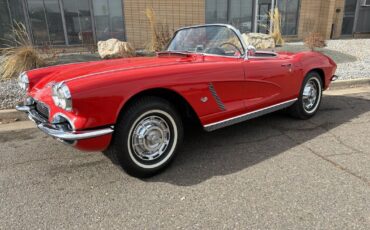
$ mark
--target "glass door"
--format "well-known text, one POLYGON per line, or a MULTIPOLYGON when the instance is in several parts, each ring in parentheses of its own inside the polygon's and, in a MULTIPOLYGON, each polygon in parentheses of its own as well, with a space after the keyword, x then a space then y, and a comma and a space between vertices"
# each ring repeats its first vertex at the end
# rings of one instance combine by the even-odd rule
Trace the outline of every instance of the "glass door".
POLYGON ((95 21, 96 32, 97 40, 106 40, 110 38, 115 38, 120 40, 124 40, 125 38, 124 24, 123 13, 122 0, 93 0, 94 17, 95 21))
POLYGON ((9 37, 7 37, 7 33, 8 35, 11 29, 9 25, 11 24, 11 21, 8 9, 9 9, 8 4, 6 0, 0 0, 0 39, 6 39, 6 41, 1 40, 0 45, 0 47, 5 46, 5 43, 9 43, 8 42, 9 37))
POLYGON ((241 33, 252 32, 253 28, 253 4, 254 0, 206 0, 205 11, 205 23, 223 23, 230 24, 234 26, 239 29, 241 33))
POLYGON ((35 43, 35 44, 40 45, 47 43, 50 41, 45 11, 43 0, 29 0, 28 5, 29 17, 32 30, 33 39, 35 43))
POLYGON ((44 0, 44 4, 46 16, 48 32, 49 32, 49 37, 51 44, 56 45, 61 45, 65 44, 65 40, 64 33, 63 25, 60 8, 58 0, 44 0))
MULTIPOLYGON (((358 12, 356 16, 357 17, 355 31, 353 32, 360 33, 369 33, 370 31, 370 6, 363 6, 358 8, 358 12)), ((369 4, 370 2, 369 0, 368 0, 369 4)))
POLYGON ((241 33, 252 32, 252 28, 253 2, 252 0, 232 0, 234 1, 229 1, 228 6, 228 23, 234 26, 239 29, 241 33))
POLYGON ((94 42, 94 38, 92 22, 92 18, 90 9, 89 0, 78 0, 80 1, 72 0, 63 0, 63 3, 67 34, 69 44, 91 44, 94 42))
POLYGON ((273 7, 274 3, 274 1, 272 0, 256 0, 256 11, 255 18, 256 28, 256 32, 261 33, 269 33, 271 25, 270 21, 270 17, 269 15, 273 7))
POLYGON ((34 42, 38 45, 50 44, 55 45, 65 44, 65 41, 61 13, 58 0, 28 0, 28 5, 29 17, 31 25, 33 38, 34 42))
POLYGON ((346 0, 345 2, 345 6, 343 19, 342 28, 342 35, 352 35, 353 31, 356 10, 357 0, 346 0))

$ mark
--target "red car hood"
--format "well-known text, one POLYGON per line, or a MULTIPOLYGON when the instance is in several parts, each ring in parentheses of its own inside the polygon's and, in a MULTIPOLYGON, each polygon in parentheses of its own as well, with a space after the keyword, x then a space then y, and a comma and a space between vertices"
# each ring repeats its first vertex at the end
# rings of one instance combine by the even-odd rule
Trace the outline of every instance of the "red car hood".
POLYGON ((141 68, 145 68, 163 66, 174 65, 182 63, 186 63, 204 60, 198 55, 173 55, 175 56, 155 57, 129 58, 99 61, 80 63, 62 65, 40 69, 38 69, 28 72, 29 76, 35 76, 37 79, 36 75, 43 75, 41 79, 34 85, 35 89, 41 89, 50 82, 56 82, 69 81, 78 78, 85 78, 103 73, 129 70, 141 68))

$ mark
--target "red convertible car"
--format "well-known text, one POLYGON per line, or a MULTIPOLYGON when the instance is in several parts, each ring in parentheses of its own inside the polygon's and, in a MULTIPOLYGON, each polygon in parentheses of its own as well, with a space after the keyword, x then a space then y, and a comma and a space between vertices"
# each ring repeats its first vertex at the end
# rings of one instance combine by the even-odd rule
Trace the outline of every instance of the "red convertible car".
POLYGON ((174 157, 183 138, 183 121, 189 117, 198 120, 206 131, 211 131, 285 108, 294 116, 301 119, 308 119, 318 111, 322 97, 322 93, 337 76, 335 76, 336 65, 332 59, 318 52, 281 53, 267 52, 259 52, 244 43, 239 31, 230 25, 218 24, 211 24, 181 28, 176 31, 166 50, 158 53, 155 57, 139 57, 62 65, 32 70, 22 73, 19 78, 19 84, 28 93, 25 101, 16 109, 26 112, 29 118, 34 121, 39 129, 49 135, 76 148, 87 151, 104 151, 108 149, 115 153, 125 171, 134 176, 141 177, 153 175, 168 165, 174 157))

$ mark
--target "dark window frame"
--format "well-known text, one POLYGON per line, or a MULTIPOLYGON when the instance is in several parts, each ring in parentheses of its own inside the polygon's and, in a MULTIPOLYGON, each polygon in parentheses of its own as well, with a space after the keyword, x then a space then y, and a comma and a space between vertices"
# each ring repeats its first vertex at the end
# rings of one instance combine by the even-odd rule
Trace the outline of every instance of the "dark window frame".
MULTIPOLYGON (((209 1, 205 0, 205 15, 206 23, 210 23, 209 19, 214 23, 225 23, 224 20, 218 20, 218 15, 217 11, 218 9, 217 4, 218 6, 218 1, 209 1), (211 8, 209 3, 216 7, 211 7, 215 8, 216 14, 215 16, 211 15, 206 15, 210 12, 213 12, 207 10, 208 7, 211 8)), ((258 1, 256 0, 252 0, 251 9, 252 18, 251 25, 251 32, 257 32, 258 30, 258 24, 256 27, 256 13, 258 6, 258 1)), ((283 33, 283 35, 288 36, 297 36, 299 31, 300 14, 301 10, 301 4, 302 4, 301 0, 295 0, 298 2, 294 25, 295 25, 295 33, 289 34, 291 33, 285 34, 283 33)), ((226 12, 226 19, 227 23, 230 23, 230 4, 231 0, 225 0, 226 5, 226 9, 223 10, 226 12)), ((282 1, 288 1, 286 0, 277 0, 273 1, 271 0, 271 4, 273 4, 273 8, 278 7, 280 13, 282 12, 280 8, 279 7, 279 3, 282 1)), ((288 22, 285 22, 287 23, 281 25, 283 31, 283 27, 287 26, 288 22)), ((284 5, 286 6, 290 3, 288 2, 284 5)), ((290 21, 289 24, 291 23, 290 21)))
MULTIPOLYGON (((282 32, 282 35, 287 36, 297 36, 298 34, 299 28, 300 14, 301 10, 301 6, 302 0, 296 0, 298 1, 297 10, 295 21, 295 33, 293 34, 286 34, 282 32)), ((279 2, 283 1, 287 1, 288 3, 288 0, 275 0, 275 7, 278 7, 280 13, 281 15, 281 10, 280 10, 278 6, 279 4, 279 2)), ((281 28, 283 30, 284 25, 282 23, 281 28)))
MULTIPOLYGON (((31 19, 29 13, 29 4, 28 0, 18 0, 22 4, 19 6, 22 13, 22 24, 23 22, 29 34, 32 44, 37 46, 42 45, 41 43, 37 44, 36 43, 32 29, 31 19)), ((59 6, 60 15, 63 28, 64 40, 63 44, 53 44, 53 46, 79 46, 83 44, 71 45, 69 41, 68 36, 66 25, 66 17, 64 8, 64 4, 63 0, 56 0, 59 6)), ((87 0, 89 7, 91 19, 93 37, 93 41, 96 43, 97 39, 96 30, 96 24, 93 5, 93 0, 87 0)), ((122 20, 122 29, 123 33, 122 38, 127 41, 126 26, 126 22, 124 12, 124 5, 125 7, 124 1, 120 0, 116 0, 119 1, 121 6, 122 20)), ((42 0, 42 4, 45 20, 46 25, 47 41, 42 41, 49 43, 51 42, 50 38, 50 34, 46 8, 44 0, 42 0)), ((12 15, 11 7, 10 2, 12 0, 4 0, 7 8, 6 10, 9 16, 11 23, 14 23, 14 19, 12 15)), ((109 18, 109 26, 110 30, 114 30, 112 25, 111 12, 108 12, 109 18)))

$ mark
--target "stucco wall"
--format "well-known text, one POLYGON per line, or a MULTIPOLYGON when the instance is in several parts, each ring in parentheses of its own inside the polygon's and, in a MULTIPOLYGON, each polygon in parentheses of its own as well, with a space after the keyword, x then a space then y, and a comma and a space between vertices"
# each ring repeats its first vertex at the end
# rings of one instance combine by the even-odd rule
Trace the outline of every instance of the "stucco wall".
POLYGON ((172 32, 173 31, 180 27, 189 25, 202 24, 205 22, 205 0, 128 0, 124 0, 124 10, 125 24, 127 39, 129 42, 133 43, 136 48, 143 48, 150 40, 149 24, 144 12, 148 8, 152 8, 156 14, 157 20, 160 23, 166 24, 172 32))
POLYGON ((339 1, 345 1, 343 0, 327 0, 323 1, 319 0, 301 0, 301 5, 299 22, 298 37, 303 38, 311 32, 317 32, 324 36, 326 39, 330 38, 331 30, 334 16, 335 12, 336 2, 339 1))
POLYGON ((345 0, 336 0, 333 17, 333 22, 335 25, 334 29, 333 38, 337 38, 340 37, 342 28, 343 17, 344 13, 345 0), (336 12, 337 8, 339 11, 340 12, 336 12))

